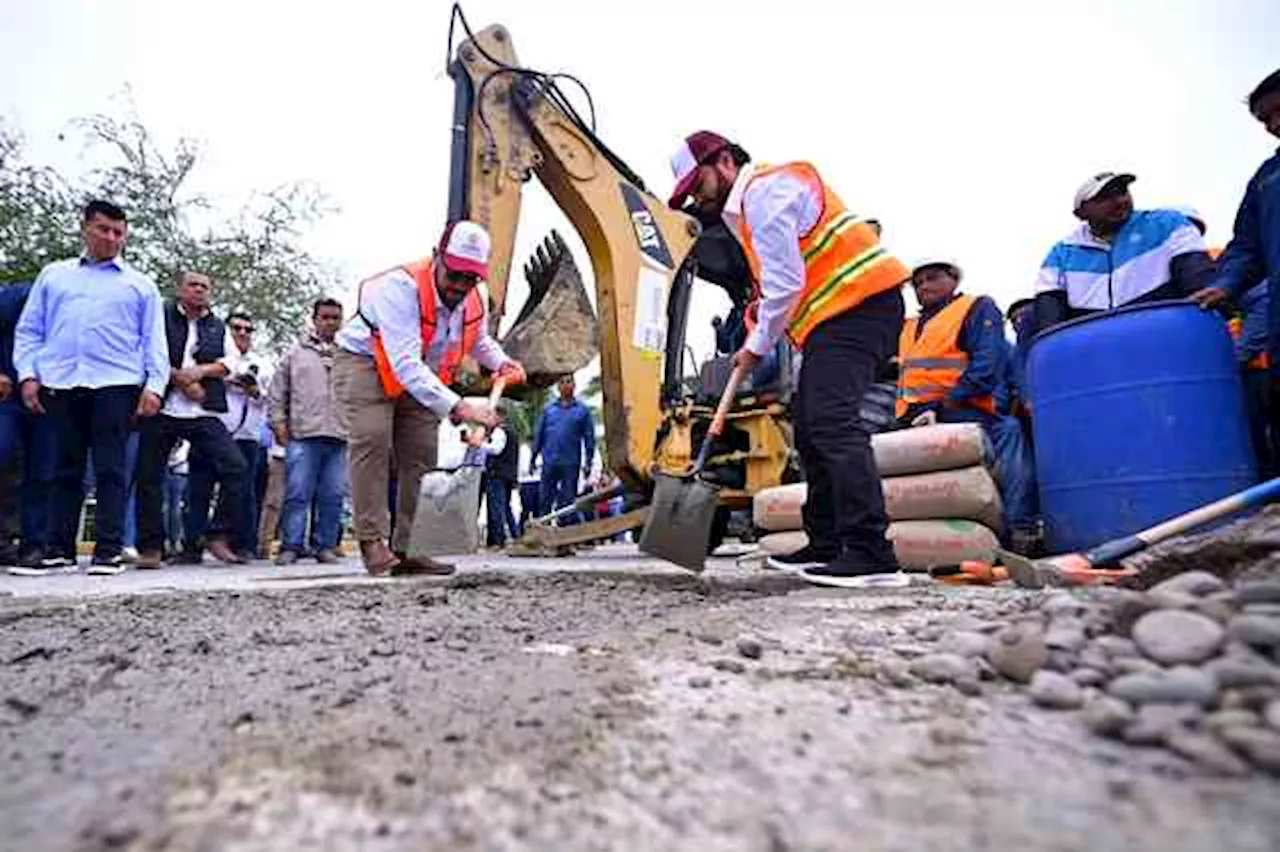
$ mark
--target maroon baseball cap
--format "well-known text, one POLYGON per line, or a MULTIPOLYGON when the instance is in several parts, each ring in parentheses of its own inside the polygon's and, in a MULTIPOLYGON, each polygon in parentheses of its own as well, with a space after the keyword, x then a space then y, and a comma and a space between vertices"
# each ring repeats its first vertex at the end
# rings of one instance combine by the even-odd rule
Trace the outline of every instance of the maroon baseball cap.
POLYGON ((687 137, 671 158, 671 167, 677 183, 669 202, 671 209, 679 209, 696 184, 699 166, 705 164, 721 151, 730 148, 732 144, 728 139, 716 133, 704 130, 695 132, 687 137))

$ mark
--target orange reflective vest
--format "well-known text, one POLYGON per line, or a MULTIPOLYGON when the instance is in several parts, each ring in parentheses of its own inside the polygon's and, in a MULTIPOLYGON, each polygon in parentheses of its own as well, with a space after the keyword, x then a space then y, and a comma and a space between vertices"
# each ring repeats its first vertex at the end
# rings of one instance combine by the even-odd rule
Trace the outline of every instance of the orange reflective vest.
MULTIPOLYGON (((910 278, 910 270, 881 246, 873 228, 857 215, 849 211, 841 200, 822 180, 813 166, 802 161, 773 167, 760 165, 749 180, 745 192, 755 180, 780 172, 792 175, 807 183, 822 199, 822 210, 815 225, 800 237, 799 244, 805 267, 805 280, 800 296, 789 318, 787 333, 796 348, 802 348, 806 339, 819 324, 852 309, 871 296, 897 287, 910 278)), ((760 296, 761 264, 753 246, 750 227, 744 214, 739 221, 740 241, 754 276, 752 307, 747 310, 748 326, 754 326, 756 309, 760 296)))
MULTIPOLYGON (((478 288, 472 288, 463 301, 462 333, 460 340, 448 341, 440 363, 434 372, 446 386, 453 383, 456 371, 465 355, 473 350, 479 338, 485 316, 483 299, 478 288)), ((422 357, 425 363, 434 344, 437 328, 437 294, 430 257, 398 267, 416 281, 419 300, 422 357)), ((377 327, 361 314, 372 333, 372 346, 375 363, 383 388, 388 397, 394 399, 402 395, 406 389, 396 376, 377 327)), ((361 284, 359 298, 363 299, 365 286, 382 280, 379 276, 361 284)))
MULTIPOLYGON (((899 376, 896 416, 903 417, 911 405, 939 402, 957 385, 969 362, 969 356, 959 346, 959 338, 964 322, 976 298, 972 296, 959 296, 930 319, 917 337, 918 317, 907 319, 904 323, 898 348, 899 376)), ((968 405, 991 414, 997 413, 993 397, 985 396, 966 401, 968 405)))

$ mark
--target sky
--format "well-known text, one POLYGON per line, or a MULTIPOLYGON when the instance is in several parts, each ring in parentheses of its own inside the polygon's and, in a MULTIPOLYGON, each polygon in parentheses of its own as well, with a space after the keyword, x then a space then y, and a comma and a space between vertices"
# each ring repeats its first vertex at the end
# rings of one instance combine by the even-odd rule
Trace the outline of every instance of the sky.
MULTIPOLYGON (((1051 245, 1072 227, 1071 197, 1085 177, 1105 169, 1134 171, 1137 207, 1193 204, 1208 218, 1210 243, 1223 244, 1246 180, 1275 145, 1242 105, 1249 89, 1279 65, 1280 4, 1274 0, 967 0, 729 2, 652 0, 643 4, 550 0, 468 0, 463 7, 474 30, 502 22, 524 66, 575 74, 592 89, 601 137, 664 199, 673 185, 668 157, 688 131, 711 128, 735 139, 761 161, 812 161, 853 211, 882 219, 886 246, 908 262, 947 256, 963 267, 965 291, 993 296, 1002 307, 1029 293, 1037 267, 1051 245)), ((345 301, 361 276, 428 253, 445 217, 453 85, 443 71, 450 3, 445 0, 364 0, 358 3, 284 0, 0 0, 0 115, 24 130, 32 158, 75 169, 81 152, 57 135, 74 116, 119 109, 126 86, 144 123, 168 144, 185 135, 202 143, 193 185, 233 208, 251 192, 296 180, 315 182, 340 208, 306 240, 309 247, 341 270, 345 301)), ((552 226, 566 234, 583 270, 591 268, 581 243, 540 187, 530 186, 517 240, 515 270, 552 226)), ((710 351, 710 317, 728 306, 722 293, 700 286, 690 338, 701 357, 710 351)), ((524 283, 512 280, 513 301, 523 298, 524 283)))

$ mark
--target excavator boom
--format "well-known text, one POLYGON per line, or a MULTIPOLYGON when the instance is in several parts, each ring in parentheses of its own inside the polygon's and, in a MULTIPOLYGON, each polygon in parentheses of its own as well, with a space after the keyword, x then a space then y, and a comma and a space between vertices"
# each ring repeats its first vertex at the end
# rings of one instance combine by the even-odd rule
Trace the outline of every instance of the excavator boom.
POLYGON ((599 349, 607 466, 632 490, 642 490, 651 475, 662 412, 663 358, 667 343, 668 300, 678 276, 686 289, 693 272, 685 265, 701 229, 696 218, 667 208, 618 157, 608 150, 561 92, 556 76, 521 68, 506 28, 494 24, 461 42, 449 69, 456 86, 449 211, 450 218, 467 217, 487 227, 493 243, 488 284, 494 333, 508 311, 507 298, 523 185, 535 176, 564 212, 588 249, 594 277, 595 313, 566 243, 553 233, 525 268, 532 296, 503 341, 508 353, 524 362, 532 384, 546 387, 562 374, 586 367, 599 349))

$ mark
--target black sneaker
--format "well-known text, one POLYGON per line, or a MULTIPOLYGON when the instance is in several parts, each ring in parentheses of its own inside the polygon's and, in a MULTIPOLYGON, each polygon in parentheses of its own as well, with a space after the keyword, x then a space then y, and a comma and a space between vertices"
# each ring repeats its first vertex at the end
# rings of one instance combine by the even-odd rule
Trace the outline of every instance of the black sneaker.
POLYGON ((836 558, 836 553, 830 550, 807 545, 798 550, 789 554, 770 556, 766 563, 771 569, 786 571, 797 571, 826 566, 836 558))
POLYGON ((86 573, 92 575, 117 575, 123 573, 126 569, 126 560, 122 554, 100 554, 94 556, 86 573))
POLYGON ((797 575, 813 584, 842 588, 866 589, 885 588, 903 588, 910 585, 911 580, 894 561, 871 563, 861 556, 846 553, 827 564, 800 569, 797 575))
POLYGON ((46 556, 44 551, 34 549, 28 553, 27 558, 18 564, 8 568, 8 574, 16 576, 38 577, 53 574, 74 572, 77 566, 76 561, 70 557, 60 556, 46 556))
POLYGON ((282 549, 275 559, 274 564, 278 566, 286 566, 294 564, 298 561, 299 557, 298 553, 291 549, 282 549))

